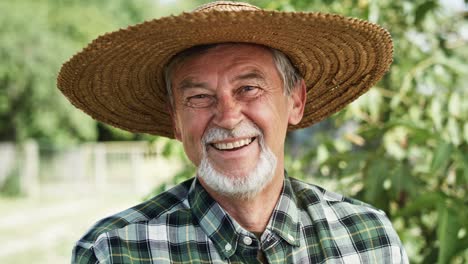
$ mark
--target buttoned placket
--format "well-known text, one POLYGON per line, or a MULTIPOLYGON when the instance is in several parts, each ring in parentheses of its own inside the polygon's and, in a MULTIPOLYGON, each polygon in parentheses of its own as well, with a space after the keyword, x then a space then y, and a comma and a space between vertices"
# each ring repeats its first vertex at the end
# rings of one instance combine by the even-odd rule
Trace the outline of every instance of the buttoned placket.
POLYGON ((241 258, 243 262, 248 263, 256 263, 257 255, 258 255, 258 251, 261 250, 259 240, 251 233, 239 226, 238 231, 237 229, 238 237, 236 255, 237 255, 241 258))

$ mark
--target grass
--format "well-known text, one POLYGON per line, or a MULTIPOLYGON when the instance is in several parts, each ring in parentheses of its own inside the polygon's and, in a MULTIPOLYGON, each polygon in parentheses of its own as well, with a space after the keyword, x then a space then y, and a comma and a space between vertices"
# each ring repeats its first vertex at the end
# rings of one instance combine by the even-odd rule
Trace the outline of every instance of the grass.
POLYGON ((0 263, 6 264, 37 263, 69 263, 72 249, 74 244, 94 222, 104 217, 122 210, 141 202, 141 195, 135 193, 132 187, 118 186, 107 186, 105 191, 91 191, 89 186, 67 185, 55 185, 51 184, 47 186, 41 186, 41 196, 33 198, 22 197, 18 198, 10 198, 0 197, 0 211, 3 215, 0 219, 0 240, 2 244, 0 251, 0 263))

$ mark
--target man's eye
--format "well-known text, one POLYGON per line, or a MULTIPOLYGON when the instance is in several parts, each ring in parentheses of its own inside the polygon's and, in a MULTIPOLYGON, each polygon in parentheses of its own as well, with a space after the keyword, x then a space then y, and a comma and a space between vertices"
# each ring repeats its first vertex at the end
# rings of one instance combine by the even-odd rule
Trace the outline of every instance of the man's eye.
POLYGON ((237 94, 240 99, 253 99, 261 95, 262 91, 262 89, 258 87, 254 86, 244 86, 239 89, 237 94))
POLYGON ((208 97, 208 95, 204 94, 200 94, 196 95, 189 97, 191 99, 204 99, 208 97))
POLYGON ((214 101, 214 100, 213 96, 206 94, 198 94, 191 96, 187 97, 184 104, 190 107, 198 108, 209 107, 214 101))
POLYGON ((256 90, 258 88, 251 86, 245 86, 241 88, 243 90, 241 91, 247 92, 256 90))

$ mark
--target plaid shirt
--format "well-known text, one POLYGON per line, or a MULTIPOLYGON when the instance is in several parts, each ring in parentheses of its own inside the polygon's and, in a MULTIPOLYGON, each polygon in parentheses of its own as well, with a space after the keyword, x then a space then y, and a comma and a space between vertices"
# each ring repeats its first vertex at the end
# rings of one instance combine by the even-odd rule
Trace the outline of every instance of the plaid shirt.
POLYGON ((269 222, 260 240, 253 234, 242 227, 224 211, 220 205, 210 197, 197 180, 191 179, 141 204, 98 222, 76 245, 73 251, 73 263, 258 263, 259 249, 269 263, 408 263, 406 254, 399 239, 390 222, 383 212, 363 203, 297 180, 286 176, 282 193, 269 222))

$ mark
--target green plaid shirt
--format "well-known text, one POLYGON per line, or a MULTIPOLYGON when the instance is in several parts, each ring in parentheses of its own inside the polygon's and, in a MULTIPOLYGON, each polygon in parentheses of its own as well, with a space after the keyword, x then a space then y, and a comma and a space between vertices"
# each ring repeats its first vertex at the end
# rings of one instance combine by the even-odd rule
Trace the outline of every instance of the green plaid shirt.
POLYGON ((384 213, 364 203, 350 199, 289 177, 285 177, 284 188, 266 229, 259 239, 253 234, 242 227, 224 211, 218 203, 212 199, 196 179, 191 179, 143 203, 100 221, 77 243, 73 251, 72 263, 259 263, 257 257, 260 250, 269 263, 408 263, 407 256, 397 235, 384 213))

